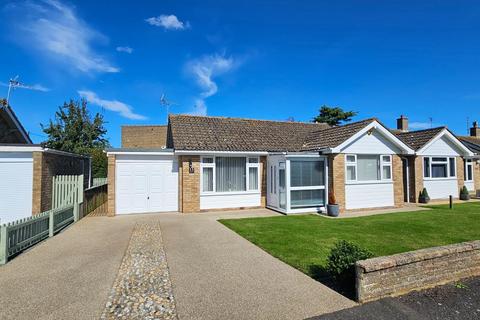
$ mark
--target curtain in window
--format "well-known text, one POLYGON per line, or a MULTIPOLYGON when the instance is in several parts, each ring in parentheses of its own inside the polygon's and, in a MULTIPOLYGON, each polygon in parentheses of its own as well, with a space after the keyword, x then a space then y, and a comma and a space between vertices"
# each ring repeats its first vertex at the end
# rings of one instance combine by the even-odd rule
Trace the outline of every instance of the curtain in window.
POLYGON ((379 169, 380 165, 380 161, 379 156, 375 155, 357 155, 357 165, 358 171, 357 173, 359 181, 363 181, 380 180, 380 173, 379 169))
POLYGON ((324 186, 324 161, 291 161, 291 179, 290 177, 292 187, 315 186, 324 186))
POLYGON ((249 170, 249 189, 252 190, 258 190, 258 168, 256 167, 250 167, 249 170))
POLYGON ((216 192, 242 191, 246 191, 246 158, 242 157, 216 157, 216 192))
POLYGON ((211 167, 205 167, 207 168, 203 168, 203 191, 209 192, 207 191, 213 191, 213 168, 211 167))

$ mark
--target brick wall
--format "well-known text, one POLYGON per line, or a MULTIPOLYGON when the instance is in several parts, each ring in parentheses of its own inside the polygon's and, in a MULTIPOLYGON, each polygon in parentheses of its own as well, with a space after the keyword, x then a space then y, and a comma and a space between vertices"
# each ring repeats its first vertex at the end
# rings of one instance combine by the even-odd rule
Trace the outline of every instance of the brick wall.
POLYGON ((480 196, 480 164, 476 162, 478 161, 476 160, 474 160, 474 183, 477 195, 480 196))
POLYGON ((335 154, 333 155, 329 155, 328 159, 329 167, 329 192, 333 191, 335 195, 337 203, 340 208, 340 212, 344 212, 345 208, 345 154, 335 154))
POLYGON ((266 207, 267 187, 267 157, 265 156, 261 156, 260 159, 260 178, 261 184, 260 182, 261 194, 261 205, 262 207, 266 207))
POLYGON ((402 159, 397 155, 392 155, 392 173, 394 192, 394 202, 395 206, 399 207, 404 205, 405 200, 404 195, 404 183, 403 166, 402 159))
POLYGON ((115 214, 115 174, 116 176, 115 170, 115 166, 116 156, 114 155, 108 155, 108 189, 107 194, 108 192, 107 207, 107 215, 110 216, 114 216, 115 214))
POLYGON ((193 156, 179 156, 179 210, 185 213, 200 212, 200 156, 193 156), (193 170, 193 172, 190 171, 190 163, 193 170))
POLYGON ((84 175, 84 188, 88 188, 90 176, 89 159, 81 157, 60 154, 48 152, 33 152, 33 178, 32 213, 34 214, 46 211, 51 209, 52 203, 53 177, 57 175, 84 175))
POLYGON ((360 261, 356 262, 356 286, 357 300, 362 303, 379 299, 384 297, 401 295, 409 292, 443 284, 465 278, 480 275, 480 240, 439 247, 430 248, 399 254, 360 261))
POLYGON ((122 140, 122 148, 164 148, 167 144, 167 126, 122 126, 121 130, 122 140))
POLYGON ((411 193, 411 197, 414 197, 412 202, 418 203, 419 195, 420 191, 422 191, 424 187, 423 178, 423 157, 419 156, 418 156, 411 158, 414 166, 412 171, 410 169, 411 174, 413 171, 413 177, 411 177, 410 182, 411 188, 412 186, 411 193))
POLYGON ((461 187, 462 189, 464 185, 465 175, 464 177, 465 171, 465 166, 464 159, 461 157, 457 157, 456 160, 457 179, 458 183, 458 189, 460 193, 461 187))

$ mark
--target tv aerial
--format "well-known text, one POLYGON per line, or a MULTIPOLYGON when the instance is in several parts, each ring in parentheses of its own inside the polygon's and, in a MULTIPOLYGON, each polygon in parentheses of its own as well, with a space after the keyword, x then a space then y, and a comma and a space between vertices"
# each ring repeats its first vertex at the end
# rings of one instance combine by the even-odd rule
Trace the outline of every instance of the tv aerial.
POLYGON ((6 102, 6 103, 8 107, 11 95, 16 88, 21 88, 35 90, 36 88, 25 84, 20 82, 19 79, 19 75, 14 76, 16 77, 10 79, 8 83, 8 88, 6 102))
POLYGON ((171 106, 177 105, 178 104, 174 102, 167 99, 166 95, 163 92, 160 98, 160 104, 164 107, 166 108, 167 119, 167 123, 168 123, 168 119, 169 111, 171 106))

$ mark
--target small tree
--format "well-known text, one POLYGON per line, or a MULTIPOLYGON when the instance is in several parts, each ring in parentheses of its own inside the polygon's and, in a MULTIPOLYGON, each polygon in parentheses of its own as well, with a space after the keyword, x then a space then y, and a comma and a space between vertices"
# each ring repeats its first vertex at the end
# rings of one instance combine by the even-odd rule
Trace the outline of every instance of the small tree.
POLYGON ((319 111, 319 115, 313 118, 313 122, 322 123, 326 123, 332 126, 338 126, 344 122, 348 122, 352 120, 350 119, 358 114, 354 111, 345 111, 340 107, 330 107, 326 105, 322 105, 319 111))
POLYGON ((50 120, 48 125, 41 125, 43 132, 48 135, 48 139, 42 143, 47 147, 63 151, 92 156, 92 173, 93 177, 106 177, 107 160, 106 156, 103 152, 103 149, 109 146, 108 140, 105 136, 107 131, 104 126, 105 122, 103 116, 98 113, 92 118, 87 108, 87 104, 86 100, 76 101, 71 100, 67 103, 66 101, 58 110, 55 114, 54 120, 50 120))

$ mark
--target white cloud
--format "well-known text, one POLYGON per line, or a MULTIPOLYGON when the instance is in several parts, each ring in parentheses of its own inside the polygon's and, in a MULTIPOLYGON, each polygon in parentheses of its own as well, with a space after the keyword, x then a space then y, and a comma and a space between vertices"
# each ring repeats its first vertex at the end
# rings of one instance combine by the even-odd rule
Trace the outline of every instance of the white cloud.
POLYGON ((203 90, 200 95, 200 98, 196 99, 194 113, 198 113, 197 110, 201 110, 201 113, 206 114, 207 108, 204 99, 216 94, 218 91, 218 87, 214 79, 214 78, 219 76, 232 70, 239 65, 239 62, 234 60, 232 57, 226 57, 223 55, 216 54, 204 56, 202 58, 189 61, 186 65, 186 69, 189 74, 192 75, 199 87, 203 90))
POLYGON ((190 26, 189 22, 183 22, 179 20, 178 19, 175 15, 160 15, 160 16, 148 18, 144 20, 151 25, 164 28, 167 30, 183 30, 189 28, 190 26))
POLYGON ((40 2, 27 1, 20 5, 11 7, 8 10, 13 10, 12 21, 14 33, 14 38, 29 50, 36 50, 53 61, 60 61, 84 73, 99 72, 113 73, 120 72, 118 68, 112 65, 108 60, 97 53, 92 45, 107 43, 107 38, 92 28, 76 15, 75 8, 64 4, 56 0, 44 0, 40 2))
POLYGON ((126 46, 118 46, 117 48, 116 46, 116 51, 121 52, 127 53, 130 54, 133 52, 133 48, 126 46))
POLYGON ((410 123, 409 124, 409 128, 412 129, 418 130, 425 129, 429 129, 433 127, 437 127, 440 126, 440 125, 436 123, 424 122, 412 122, 410 123))
POLYGON ((197 99, 196 101, 195 99, 194 109, 188 114, 203 116, 207 115, 207 107, 204 100, 202 99, 197 99))
POLYGON ((146 120, 147 117, 137 114, 133 112, 133 108, 129 105, 119 101, 115 100, 105 100, 100 98, 95 92, 84 90, 79 90, 78 94, 88 102, 102 107, 108 110, 119 113, 123 117, 134 120, 146 120))

